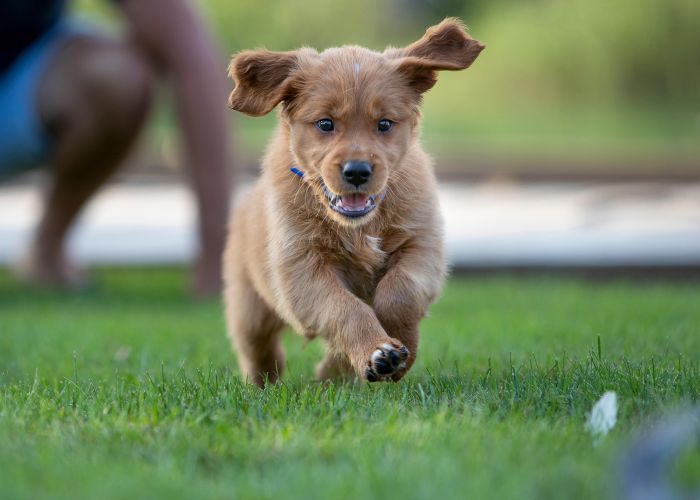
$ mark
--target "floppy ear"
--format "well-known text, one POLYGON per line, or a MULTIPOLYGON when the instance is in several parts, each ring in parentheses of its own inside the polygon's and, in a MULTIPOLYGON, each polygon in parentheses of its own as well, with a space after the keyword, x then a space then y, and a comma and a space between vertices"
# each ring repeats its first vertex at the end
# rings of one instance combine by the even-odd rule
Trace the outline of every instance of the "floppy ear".
POLYGON ((482 43, 471 38, 466 32, 464 25, 457 18, 447 18, 439 24, 428 29, 421 39, 403 49, 389 51, 387 55, 392 58, 397 58, 398 70, 407 76, 409 82, 418 92, 423 93, 433 87, 437 79, 436 70, 461 70, 469 67, 485 47, 482 43))
POLYGON ((228 69, 229 75, 235 82, 235 87, 229 98, 229 106, 233 109, 252 116, 259 116, 267 114, 280 102, 286 98, 291 86, 292 74, 297 67, 298 61, 297 52, 273 52, 265 50, 254 50, 239 53, 232 59, 228 69))

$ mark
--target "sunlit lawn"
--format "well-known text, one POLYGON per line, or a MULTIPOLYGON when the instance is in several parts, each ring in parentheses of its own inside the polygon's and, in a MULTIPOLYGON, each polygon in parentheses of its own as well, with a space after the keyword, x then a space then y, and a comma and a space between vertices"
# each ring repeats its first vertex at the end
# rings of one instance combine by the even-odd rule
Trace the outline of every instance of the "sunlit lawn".
POLYGON ((131 269, 98 271, 94 290, 75 295, 31 292, 0 273, 0 498, 274 498, 596 498, 615 495, 616 461, 637 429, 658 412, 700 400, 700 282, 595 282, 566 278, 453 278, 425 322, 419 362, 402 383, 389 385, 321 385, 312 379, 313 364, 320 358, 321 346, 287 335, 289 370, 283 384, 262 391, 241 383, 225 334, 219 301, 193 302, 187 296, 185 271, 131 269), (605 390, 616 390, 620 399, 619 423, 597 447, 584 428, 586 413, 605 390))

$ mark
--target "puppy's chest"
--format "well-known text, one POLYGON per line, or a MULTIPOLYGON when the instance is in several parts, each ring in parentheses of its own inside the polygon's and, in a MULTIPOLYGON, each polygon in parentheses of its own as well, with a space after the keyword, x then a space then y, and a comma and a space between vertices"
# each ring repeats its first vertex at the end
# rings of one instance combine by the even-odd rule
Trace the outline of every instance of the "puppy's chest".
POLYGON ((368 234, 359 234, 350 236, 345 235, 339 238, 335 256, 337 270, 351 291, 358 296, 368 300, 373 296, 375 287, 388 268, 391 261, 391 256, 397 246, 394 240, 368 234))

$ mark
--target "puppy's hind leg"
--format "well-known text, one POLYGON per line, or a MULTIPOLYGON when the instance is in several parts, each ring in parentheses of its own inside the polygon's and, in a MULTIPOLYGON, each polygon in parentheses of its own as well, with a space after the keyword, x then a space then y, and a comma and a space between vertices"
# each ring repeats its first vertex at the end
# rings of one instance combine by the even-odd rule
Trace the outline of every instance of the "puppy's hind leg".
POLYGON ((337 379, 348 378, 354 376, 354 371, 347 356, 327 349, 324 359, 316 366, 316 376, 320 381, 337 379))
POLYGON ((280 341, 280 333, 284 325, 283 321, 272 311, 257 293, 246 276, 239 276, 232 282, 228 282, 224 295, 228 334, 238 354, 238 361, 243 376, 249 381, 261 387, 268 383, 275 383, 282 374, 284 367, 284 354, 280 341))

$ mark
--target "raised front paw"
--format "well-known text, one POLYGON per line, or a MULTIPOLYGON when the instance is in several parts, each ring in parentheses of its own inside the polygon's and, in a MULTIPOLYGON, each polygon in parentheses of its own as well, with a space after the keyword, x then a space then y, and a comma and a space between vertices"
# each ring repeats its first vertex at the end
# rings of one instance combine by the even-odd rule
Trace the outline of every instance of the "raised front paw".
POLYGON ((410 353, 406 347, 395 340, 394 345, 387 343, 383 344, 372 353, 365 372, 365 377, 369 382, 386 381, 392 379, 392 375, 406 368, 406 363, 410 353))

